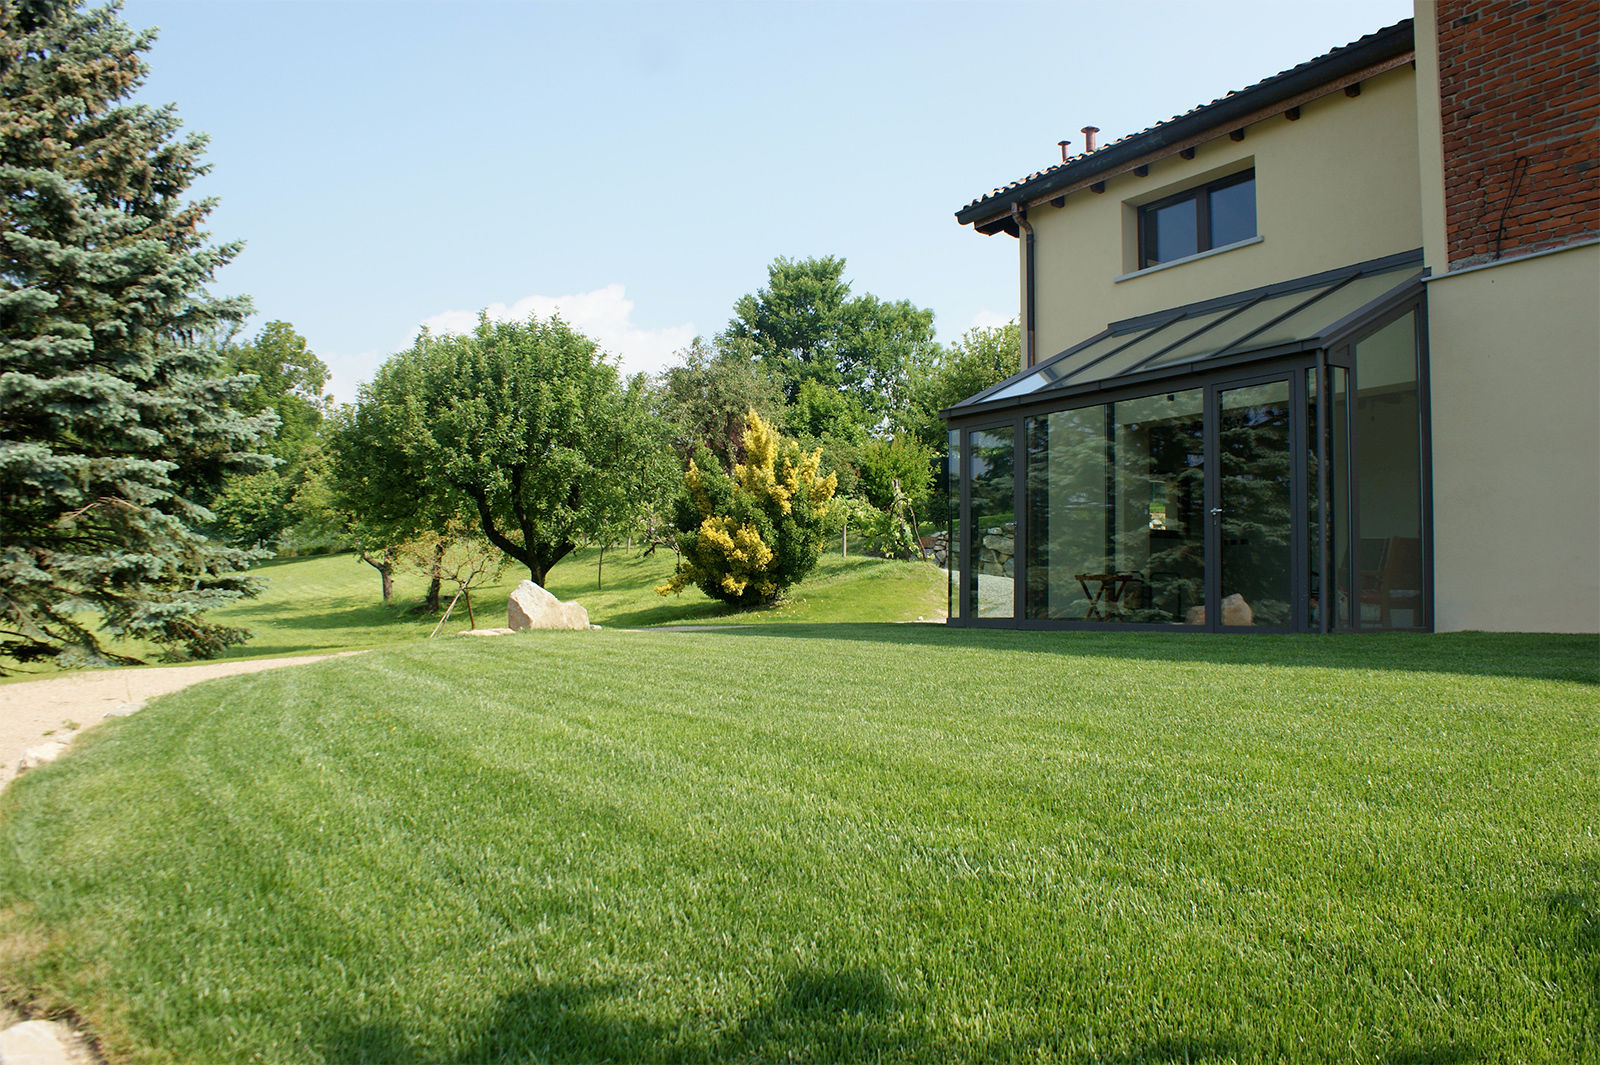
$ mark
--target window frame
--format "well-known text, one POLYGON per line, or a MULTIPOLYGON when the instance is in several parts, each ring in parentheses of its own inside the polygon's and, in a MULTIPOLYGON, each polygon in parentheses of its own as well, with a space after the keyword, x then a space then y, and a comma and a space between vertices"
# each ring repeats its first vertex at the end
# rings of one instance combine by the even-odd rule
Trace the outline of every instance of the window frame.
MULTIPOLYGON (((1211 193, 1255 179, 1255 168, 1252 167, 1138 206, 1138 270, 1174 263, 1186 258, 1213 250, 1210 204, 1211 193), (1187 255, 1164 260, 1153 259, 1150 244, 1154 234, 1147 221, 1154 212, 1190 200, 1195 201, 1196 249, 1187 255)), ((1251 237, 1258 237, 1260 228, 1258 223, 1251 237)))

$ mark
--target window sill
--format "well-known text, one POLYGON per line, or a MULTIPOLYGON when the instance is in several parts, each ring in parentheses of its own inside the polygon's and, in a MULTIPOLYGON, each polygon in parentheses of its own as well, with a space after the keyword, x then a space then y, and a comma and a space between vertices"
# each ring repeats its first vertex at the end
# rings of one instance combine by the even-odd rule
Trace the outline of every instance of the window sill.
POLYGON ((1181 258, 1162 263, 1118 276, 1113 279, 1114 284, 1156 273, 1175 267, 1181 266, 1234 250, 1263 242, 1264 238, 1260 234, 1256 236, 1181 258))

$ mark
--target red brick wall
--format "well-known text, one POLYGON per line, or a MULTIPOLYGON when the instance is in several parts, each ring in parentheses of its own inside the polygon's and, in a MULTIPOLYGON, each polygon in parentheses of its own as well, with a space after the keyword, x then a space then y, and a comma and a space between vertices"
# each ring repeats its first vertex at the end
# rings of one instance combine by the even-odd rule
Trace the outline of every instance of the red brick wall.
POLYGON ((1450 265, 1456 268, 1600 236, 1600 3, 1595 0, 1440 0, 1437 6, 1446 226, 1450 265))

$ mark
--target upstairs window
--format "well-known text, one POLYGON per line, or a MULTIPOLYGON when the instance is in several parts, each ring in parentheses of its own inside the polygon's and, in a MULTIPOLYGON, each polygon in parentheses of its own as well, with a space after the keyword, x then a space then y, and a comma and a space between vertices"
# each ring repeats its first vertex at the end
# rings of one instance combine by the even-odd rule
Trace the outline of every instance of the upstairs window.
POLYGON ((1140 269, 1180 259, 1256 236, 1255 179, 1251 169, 1139 207, 1139 225, 1140 269))

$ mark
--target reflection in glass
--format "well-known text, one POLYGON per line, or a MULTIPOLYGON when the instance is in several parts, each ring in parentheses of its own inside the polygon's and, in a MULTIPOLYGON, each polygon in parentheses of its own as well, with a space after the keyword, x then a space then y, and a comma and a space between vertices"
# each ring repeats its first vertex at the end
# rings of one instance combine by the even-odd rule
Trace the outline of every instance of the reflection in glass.
POLYGON ((952 429, 948 434, 948 452, 946 466, 946 482, 947 502, 946 525, 947 609, 948 617, 958 617, 960 608, 958 593, 961 554, 960 545, 960 432, 952 429))
POLYGON ((1199 623, 1191 614, 1203 602, 1204 564, 1202 392, 1192 390, 1042 415, 1026 420, 1028 550, 1024 608, 1027 618, 1156 623, 1199 623))
POLYGON ((1290 624, 1292 549, 1293 536, 1289 381, 1283 380, 1221 391, 1218 435, 1220 530, 1220 621, 1223 626, 1284 626, 1290 624))
POLYGON ((1306 440, 1307 509, 1306 516, 1308 568, 1308 609, 1307 624, 1311 632, 1320 630, 1322 594, 1322 553, 1328 530, 1321 521, 1322 505, 1318 473, 1326 448, 1319 442, 1317 412, 1319 388, 1317 369, 1305 370, 1306 402, 1303 415, 1306 440))
POLYGON ((1395 270, 1363 276, 1330 290, 1300 311, 1246 339, 1238 347, 1239 352, 1290 342, 1317 335, 1341 319, 1391 290, 1410 283, 1419 273, 1418 268, 1412 265, 1395 270))
POLYGON ((1152 265, 1196 254, 1199 249, 1197 242, 1197 202, 1192 197, 1167 206, 1146 211, 1144 219, 1146 227, 1146 265, 1152 265))
POLYGON ((1358 626, 1365 628, 1411 628, 1424 626, 1421 538, 1421 441, 1417 384, 1415 311, 1402 316, 1356 345, 1354 421, 1359 466, 1356 490, 1360 538, 1358 549, 1360 570, 1358 626))
POLYGON ((1335 629, 1349 629, 1352 625, 1352 577, 1349 511, 1350 436, 1347 368, 1329 367, 1329 439, 1327 447, 1329 458, 1329 512, 1323 519, 1330 541, 1329 557, 1334 560, 1337 585, 1334 594, 1335 611, 1333 622, 1335 629))
POLYGON ((1085 380, 1112 376, 1138 368, 1140 364, 1165 348, 1178 344, 1199 331, 1206 330, 1228 314, 1227 309, 1176 320, 1169 325, 1157 328, 1088 369, 1085 380))
POLYGON ((1219 247, 1256 236, 1256 213, 1255 182, 1253 178, 1209 191, 1209 211, 1211 227, 1210 247, 1219 247))
POLYGON ((984 618, 1014 618, 1015 522, 1014 509, 1015 461, 1014 432, 1010 426, 969 432, 968 453, 971 519, 969 533, 971 558, 968 592, 969 616, 984 618))

